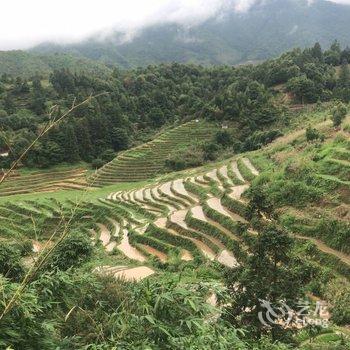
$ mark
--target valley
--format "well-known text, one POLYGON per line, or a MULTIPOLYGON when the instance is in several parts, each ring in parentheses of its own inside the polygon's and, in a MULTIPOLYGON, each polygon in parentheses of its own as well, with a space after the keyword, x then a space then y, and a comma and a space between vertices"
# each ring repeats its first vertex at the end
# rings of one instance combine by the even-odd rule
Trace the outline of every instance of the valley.
POLYGON ((326 52, 317 44, 305 50, 297 49, 256 65, 204 67, 192 64, 163 64, 125 71, 107 68, 104 76, 62 68, 47 75, 19 76, 3 75, 0 80, 0 165, 3 171, 0 186, 0 287, 3 297, 0 312, 0 349, 154 349, 325 350, 346 350, 349 346, 350 303, 350 162, 350 72, 346 60, 348 50, 335 43, 326 52), (331 63, 324 58, 337 57, 331 63))

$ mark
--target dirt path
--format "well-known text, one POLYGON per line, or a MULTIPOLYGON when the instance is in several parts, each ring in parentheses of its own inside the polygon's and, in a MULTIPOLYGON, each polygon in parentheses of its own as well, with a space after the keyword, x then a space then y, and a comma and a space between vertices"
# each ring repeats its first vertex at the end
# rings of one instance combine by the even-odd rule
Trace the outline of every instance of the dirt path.
POLYGON ((144 256, 136 249, 130 245, 128 237, 128 232, 125 228, 123 231, 123 237, 121 243, 117 247, 124 255, 131 259, 143 262, 146 260, 144 256))
POLYGON ((318 239, 310 237, 294 234, 294 236, 300 239, 306 240, 311 242, 315 244, 319 250, 323 252, 334 256, 340 259, 341 261, 350 266, 350 256, 344 253, 342 253, 336 250, 331 248, 325 244, 325 243, 318 239))

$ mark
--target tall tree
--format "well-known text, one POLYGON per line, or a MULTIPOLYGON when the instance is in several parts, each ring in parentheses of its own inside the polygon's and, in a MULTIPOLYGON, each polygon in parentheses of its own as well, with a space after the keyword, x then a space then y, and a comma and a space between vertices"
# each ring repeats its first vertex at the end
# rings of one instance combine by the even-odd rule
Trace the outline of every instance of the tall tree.
POLYGON ((286 305, 292 309, 297 307, 298 300, 302 295, 302 287, 305 282, 305 275, 302 271, 302 267, 299 260, 293 257, 293 240, 282 230, 274 224, 270 224, 261 230, 256 239, 249 248, 249 254, 246 261, 237 268, 227 273, 227 285, 230 291, 231 299, 231 304, 228 308, 229 319, 234 326, 245 326, 253 337, 259 338, 264 334, 270 334, 274 340, 279 338, 284 327, 277 322, 278 315, 269 314, 270 320, 275 321, 267 325, 262 322, 262 318, 266 312, 265 305, 269 303, 274 310, 279 306, 281 301, 286 305))

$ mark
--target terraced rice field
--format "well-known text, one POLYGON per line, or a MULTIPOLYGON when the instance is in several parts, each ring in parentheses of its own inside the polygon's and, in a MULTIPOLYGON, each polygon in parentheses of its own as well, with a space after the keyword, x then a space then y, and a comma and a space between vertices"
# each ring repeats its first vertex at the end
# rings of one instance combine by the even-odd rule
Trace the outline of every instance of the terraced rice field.
POLYGON ((87 185, 85 177, 86 170, 82 169, 75 169, 71 170, 46 172, 37 172, 24 175, 10 176, 4 183, 0 185, 0 196, 6 196, 39 192, 52 192, 60 190, 71 190, 84 189, 87 185))
POLYGON ((209 140, 217 129, 216 127, 204 121, 195 120, 187 123, 163 133, 158 137, 152 141, 124 152, 100 169, 90 178, 90 182, 95 186, 101 186, 108 185, 120 182, 137 182, 152 178, 166 171, 165 164, 166 158, 174 151, 188 147, 198 142, 209 140))
MULTIPOLYGON (((244 246, 243 240, 235 229, 237 225, 246 223, 245 219, 222 199, 226 193, 231 202, 235 202, 244 207, 246 203, 240 198, 243 191, 248 188, 249 184, 239 170, 239 166, 236 161, 231 161, 218 169, 214 169, 191 178, 174 180, 137 190, 112 193, 103 201, 112 205, 126 208, 139 216, 139 222, 125 222, 123 243, 117 247, 127 258, 139 263, 145 263, 151 258, 164 264, 175 257, 181 260, 188 261, 199 259, 211 261, 216 261, 220 264, 231 267, 238 265, 234 250, 244 246), (225 218, 223 223, 221 217, 225 218)), ((237 160, 243 164, 245 174, 249 173, 251 180, 259 173, 248 159, 237 160)), ((108 243, 103 239, 112 235, 106 235, 99 238, 106 248, 108 243)))
MULTIPOLYGON (((105 251, 107 255, 116 254, 124 259, 125 265, 109 265, 98 267, 95 271, 129 279, 139 280, 154 273, 151 261, 156 261, 165 264, 175 259, 185 261, 215 261, 220 264, 232 267, 238 263, 233 251, 238 248, 242 240, 233 230, 240 221, 244 222, 240 215, 229 208, 222 199, 224 194, 236 193, 236 188, 244 185, 234 185, 240 175, 227 171, 231 167, 236 166, 234 161, 221 167, 220 171, 212 170, 188 179, 178 179, 135 190, 111 193, 106 197, 98 200, 77 202, 69 200, 61 202, 49 197, 41 202, 25 200, 14 203, 9 202, 0 206, 0 234, 3 238, 20 240, 31 244, 34 255, 39 254, 49 238, 53 242, 65 232, 65 223, 69 231, 76 230, 90 236, 96 246, 105 251), (204 184, 206 178, 210 178, 209 184, 204 184), (221 221, 221 216, 225 217, 225 223, 221 221)), ((244 206, 244 202, 237 198, 237 202, 244 206)))
POLYGON ((9 240, 13 239, 30 242, 32 246, 33 254, 39 254, 48 238, 54 233, 53 241, 64 233, 64 223, 69 223, 69 229, 84 232, 90 236, 96 246, 108 256, 117 256, 117 263, 96 267, 95 272, 137 281, 157 272, 154 263, 165 264, 175 261, 192 262, 213 262, 229 267, 237 266, 244 258, 249 236, 257 234, 249 226, 248 222, 244 219, 247 203, 242 195, 249 187, 250 182, 260 173, 249 159, 244 157, 232 160, 217 168, 189 177, 158 183, 134 190, 114 192, 103 198, 97 200, 77 202, 68 200, 61 202, 51 198, 39 202, 35 201, 25 200, 14 203, 6 203, 0 206, 0 236, 9 240))

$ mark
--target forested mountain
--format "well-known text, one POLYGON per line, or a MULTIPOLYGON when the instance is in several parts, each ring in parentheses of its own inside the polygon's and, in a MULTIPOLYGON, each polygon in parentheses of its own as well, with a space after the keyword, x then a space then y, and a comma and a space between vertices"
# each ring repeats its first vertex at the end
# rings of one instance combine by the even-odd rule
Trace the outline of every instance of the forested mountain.
MULTIPOLYGON (((63 162, 92 161, 99 166, 113 158, 115 153, 153 137, 160 130, 198 118, 202 118, 218 124, 229 123, 235 139, 234 151, 254 149, 279 134, 271 131, 288 122, 286 111, 289 103, 307 103, 326 102, 336 98, 348 103, 350 99, 350 76, 347 63, 350 59, 350 49, 342 50, 336 41, 330 49, 323 52, 319 44, 304 50, 296 49, 283 55, 277 59, 267 61, 261 64, 236 67, 223 66, 207 67, 174 63, 125 71, 116 69, 104 78, 84 73, 76 74, 67 69, 54 70, 49 80, 42 80, 39 75, 29 79, 3 75, 0 84, 0 126, 2 130, 1 149, 10 149, 10 156, 2 161, 4 167, 8 166, 8 162, 15 159, 49 121, 60 116, 71 107, 73 101, 80 102, 89 96, 99 95, 87 104, 74 111, 71 117, 39 141, 23 162, 28 166, 45 167, 63 162), (51 110, 54 105, 60 105, 59 109, 51 110), (341 64, 340 73, 335 67, 341 64)), ((197 145, 206 160, 212 160, 219 144, 231 143, 224 140, 212 143, 210 139, 205 145, 197 145)), ((170 163, 177 163, 176 159, 170 163)))
POLYGON ((65 68, 77 73, 82 72, 89 73, 103 77, 110 73, 110 69, 106 65, 89 59, 84 57, 78 57, 68 54, 63 53, 45 54, 45 55, 18 50, 12 51, 0 51, 0 74, 8 74, 14 76, 31 77, 37 74, 43 77, 47 77, 56 69, 61 69, 65 68))
POLYGON ((342 45, 350 45, 350 6, 338 4, 323 0, 317 0, 312 2, 305 0, 259 0, 246 12, 234 12, 233 5, 229 3, 215 16, 202 23, 189 26, 168 23, 149 26, 142 29, 130 40, 125 40, 125 33, 116 32, 102 41, 93 37, 78 44, 64 45, 56 45, 52 43, 47 43, 37 46, 34 51, 42 53, 66 52, 126 68, 166 62, 189 62, 201 64, 235 64, 250 61, 258 61, 277 56, 283 52, 295 47, 307 47, 318 41, 323 46, 329 46, 336 37, 342 45))

